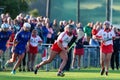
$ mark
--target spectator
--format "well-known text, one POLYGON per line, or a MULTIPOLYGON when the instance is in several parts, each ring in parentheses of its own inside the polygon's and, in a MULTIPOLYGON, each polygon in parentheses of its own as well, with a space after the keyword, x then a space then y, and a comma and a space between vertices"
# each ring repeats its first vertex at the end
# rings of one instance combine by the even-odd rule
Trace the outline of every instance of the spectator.
POLYGON ((77 30, 76 28, 78 39, 77 37, 76 45, 74 49, 73 56, 72 65, 72 69, 74 69, 74 66, 77 55, 78 57, 78 69, 80 69, 80 61, 81 57, 84 53, 83 44, 84 33, 82 29, 82 28, 79 27, 81 26, 77 26, 77 30))
POLYGON ((56 40, 58 36, 58 32, 60 31, 60 28, 58 24, 57 25, 57 21, 58 20, 54 19, 52 26, 54 32, 53 35, 54 42, 56 40))
POLYGON ((92 33, 92 28, 91 30, 92 24, 90 23, 88 23, 87 26, 86 25, 83 29, 85 34, 86 39, 87 37, 87 42, 89 43, 92 33))
POLYGON ((113 46, 114 52, 112 53, 111 60, 111 66, 112 70, 114 70, 116 65, 116 69, 119 70, 119 55, 120 45, 119 47, 120 43, 120 37, 119 39, 120 34, 118 33, 118 29, 114 27, 113 30, 114 28, 115 33, 118 38, 114 40, 113 41, 113 46))
POLYGON ((54 32, 52 26, 51 28, 49 23, 47 23, 46 26, 48 31, 47 38, 47 42, 48 44, 53 43, 53 41, 52 36, 54 32))
MULTIPOLYGON (((1 57, 4 53, 6 50, 6 44, 9 39, 10 35, 11 37, 11 32, 8 30, 9 28, 8 24, 3 23, 1 26, 0 37, 0 60, 1 58, 1 57)), ((5 59, 3 59, 2 63, 2 67, 4 70, 5 66, 4 68, 4 63, 5 59)))

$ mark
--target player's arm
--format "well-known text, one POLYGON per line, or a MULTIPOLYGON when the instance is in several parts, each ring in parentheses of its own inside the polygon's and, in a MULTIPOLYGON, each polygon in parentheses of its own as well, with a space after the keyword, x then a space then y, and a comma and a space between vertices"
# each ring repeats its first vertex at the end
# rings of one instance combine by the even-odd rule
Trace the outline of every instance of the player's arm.
POLYGON ((104 42, 104 39, 103 41, 102 36, 103 30, 102 30, 98 31, 98 33, 93 37, 96 39, 101 42, 101 41, 104 42))

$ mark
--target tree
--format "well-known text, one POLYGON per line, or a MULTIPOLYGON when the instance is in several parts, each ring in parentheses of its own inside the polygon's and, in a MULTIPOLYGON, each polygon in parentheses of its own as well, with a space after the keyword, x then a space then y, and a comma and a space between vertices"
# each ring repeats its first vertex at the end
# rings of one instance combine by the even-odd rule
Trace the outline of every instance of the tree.
POLYGON ((0 0, 0 6, 4 7, 5 8, 4 11, 5 13, 9 13, 13 19, 14 18, 17 17, 15 16, 22 12, 27 12, 29 9, 28 1, 29 2, 33 1, 31 0, 0 0))
POLYGON ((39 13, 37 9, 34 9, 30 11, 29 14, 35 17, 36 17, 40 14, 39 13))

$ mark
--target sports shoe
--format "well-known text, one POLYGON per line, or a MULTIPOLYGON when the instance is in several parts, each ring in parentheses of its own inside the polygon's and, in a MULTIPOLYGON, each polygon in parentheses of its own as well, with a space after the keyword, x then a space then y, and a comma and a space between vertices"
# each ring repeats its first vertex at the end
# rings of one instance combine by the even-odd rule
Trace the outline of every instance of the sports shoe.
POLYGON ((105 71, 105 68, 103 68, 100 72, 101 75, 103 75, 105 71))
POLYGON ((30 69, 28 67, 27 71, 30 72, 30 69))
POLYGON ((16 74, 16 72, 17 71, 13 70, 12 69, 11 74, 16 74))
POLYGON ((23 68, 23 72, 26 72, 25 68, 23 68))
POLYGON ((37 64, 34 71, 34 74, 37 74, 39 68, 37 64))
POLYGON ((116 67, 117 70, 119 70, 119 67, 116 67))
POLYGON ((19 72, 23 71, 21 70, 23 69, 19 68, 19 72))
POLYGON ((108 71, 105 72, 106 76, 108 76, 108 71))
POLYGON ((64 77, 66 75, 62 72, 58 72, 57 75, 58 76, 64 77))
POLYGON ((72 71, 74 68, 75 67, 71 67, 72 71))
POLYGON ((35 68, 34 73, 35 74, 37 74, 38 70, 39 69, 35 68))

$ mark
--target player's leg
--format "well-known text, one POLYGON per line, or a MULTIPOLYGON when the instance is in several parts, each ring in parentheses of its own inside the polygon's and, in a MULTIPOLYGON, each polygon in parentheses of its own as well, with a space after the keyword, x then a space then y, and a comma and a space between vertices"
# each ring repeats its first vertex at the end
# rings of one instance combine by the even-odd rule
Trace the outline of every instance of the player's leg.
POLYGON ((81 55, 78 55, 78 69, 80 69, 80 67, 81 55))
POLYGON ((10 73, 15 74, 16 69, 18 68, 20 64, 23 59, 25 54, 24 53, 20 55, 18 55, 18 59, 16 63, 13 68, 12 72, 10 73))
POLYGON ((106 65, 105 72, 106 70, 106 75, 108 75, 109 66, 111 58, 112 53, 108 53, 110 54, 106 54, 106 60, 105 58, 106 65))
POLYGON ((38 69, 42 66, 49 63, 54 59, 57 54, 57 52, 51 50, 51 52, 47 60, 41 62, 37 65, 35 67, 34 74, 37 74, 38 69))
POLYGON ((73 54, 72 64, 71 68, 74 69, 74 67, 76 56, 77 55, 73 54))
POLYGON ((36 56, 36 54, 32 54, 31 59, 31 71, 34 71, 34 67, 33 69, 34 65, 36 56))
POLYGON ((12 56, 12 58, 8 60, 7 61, 5 64, 6 68, 8 64, 15 62, 18 55, 19 54, 13 53, 12 56))
POLYGON ((62 62, 60 66, 57 74, 58 76, 62 76, 63 77, 64 76, 63 72, 63 68, 64 68, 67 62, 68 58, 68 56, 66 52, 65 51, 61 51, 59 55, 60 55, 60 57, 62 60, 62 62))
POLYGON ((105 54, 101 52, 100 53, 100 59, 101 71, 100 70, 101 75, 103 75, 105 71, 104 62, 105 64, 105 54))

